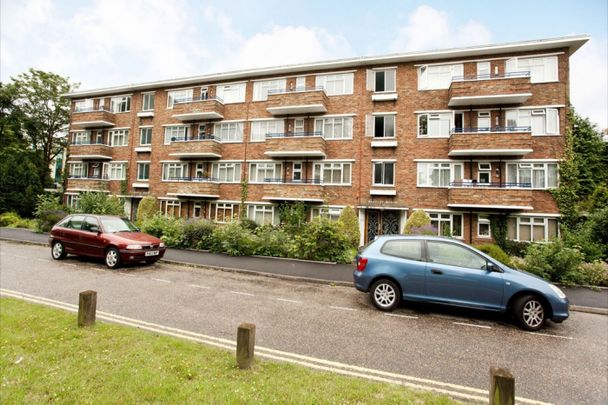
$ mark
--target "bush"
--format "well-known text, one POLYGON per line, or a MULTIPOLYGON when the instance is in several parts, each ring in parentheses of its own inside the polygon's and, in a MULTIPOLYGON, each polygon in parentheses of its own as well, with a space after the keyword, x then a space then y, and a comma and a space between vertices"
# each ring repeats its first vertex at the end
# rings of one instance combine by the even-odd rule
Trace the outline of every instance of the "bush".
POLYGON ((513 256, 520 258, 524 257, 528 248, 530 244, 527 242, 522 242, 510 240, 506 240, 504 250, 508 255, 513 256))
POLYGON ((258 255, 278 257, 288 257, 289 253, 289 248, 292 242, 290 237, 286 230, 278 228, 275 228, 269 225, 265 225, 257 228, 255 233, 258 238, 256 248, 255 246, 254 254, 258 255))
POLYGON ((244 256, 254 254, 258 243, 258 237, 250 230, 244 227, 238 222, 232 222, 223 226, 219 226, 214 229, 210 249, 212 252, 223 253, 233 256, 244 256))
POLYGON ((303 202, 299 201, 294 203, 283 203, 279 205, 278 210, 281 224, 287 233, 294 236, 306 222, 306 208, 303 202))
POLYGON ((591 263, 584 263, 580 266, 579 270, 583 279, 585 284, 596 286, 608 286, 608 263, 600 261, 596 261, 591 263))
POLYGON ((411 234, 413 228, 419 229, 431 224, 431 220, 429 216, 424 211, 420 210, 415 210, 412 214, 407 220, 403 232, 405 234, 411 234))
POLYGON ((186 247, 198 249, 204 249, 206 250, 210 248, 212 240, 213 232, 216 226, 212 221, 204 220, 190 220, 186 221, 183 227, 183 242, 186 247))
POLYGON ((83 213, 107 215, 112 215, 125 216, 124 205, 122 201, 118 197, 110 196, 106 193, 100 192, 85 192, 80 194, 79 207, 78 211, 83 213))
POLYGON ((483 244, 475 246, 476 248, 508 266, 512 265, 510 256, 502 249, 498 245, 492 244, 483 244))
POLYGON ((154 217, 144 220, 141 226, 141 230, 146 233, 150 234, 159 238, 165 243, 167 247, 185 247, 184 228, 184 221, 179 218, 175 218, 165 217, 157 213, 154 217))
POLYGON ((431 224, 427 224, 419 227, 411 227, 409 230, 409 234, 412 235, 421 235, 436 236, 438 233, 438 229, 432 225, 431 224))
POLYGON ((583 256, 581 252, 576 249, 566 247, 563 241, 556 240, 552 242, 544 244, 531 244, 528 249, 525 257, 524 270, 555 282, 561 282, 567 284, 580 284, 583 282, 582 275, 578 270, 583 261, 583 256))
POLYGON ((257 229, 259 225, 254 221, 250 219, 246 218, 242 218, 239 222, 240 226, 244 229, 248 230, 249 231, 254 231, 257 229))
POLYGON ((147 219, 154 217, 159 211, 158 203, 156 198, 152 196, 145 196, 140 202, 138 206, 137 215, 137 223, 140 224, 147 219))
POLYGON ((48 193, 50 194, 41 194, 37 196, 37 202, 34 214, 36 221, 36 232, 49 232, 54 224, 55 224, 65 217, 69 212, 68 208, 61 204, 60 199, 60 195, 48 193))
POLYGON ((6 212, 0 215, 0 226, 14 228, 23 228, 34 229, 35 225, 34 221, 30 219, 22 218, 15 212, 6 212))
POLYGON ((354 209, 350 206, 346 206, 342 211, 340 215, 339 220, 342 226, 352 248, 357 248, 360 243, 360 236, 359 221, 356 213, 354 209))
POLYGON ((319 217, 306 224, 300 235, 295 236, 291 252, 294 257, 304 259, 322 261, 333 261, 343 263, 347 263, 351 262, 353 258, 352 253, 354 249, 351 248, 349 239, 343 232, 341 224, 326 218, 319 217))

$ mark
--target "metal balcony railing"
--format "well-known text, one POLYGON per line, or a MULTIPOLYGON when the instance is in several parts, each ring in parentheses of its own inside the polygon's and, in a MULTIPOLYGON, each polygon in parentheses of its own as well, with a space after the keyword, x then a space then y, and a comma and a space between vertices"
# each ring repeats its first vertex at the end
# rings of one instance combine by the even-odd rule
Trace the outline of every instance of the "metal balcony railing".
POLYGON ((317 136, 322 137, 324 132, 320 131, 308 131, 306 132, 298 132, 276 133, 266 133, 265 136, 267 138, 276 138, 297 137, 312 137, 317 136))
POLYGON ((530 71, 518 71, 516 72, 509 72, 501 74, 489 74, 456 76, 452 76, 452 82, 459 81, 468 81, 485 80, 507 78, 523 78, 530 77, 530 71))
POLYGON ((208 96, 199 97, 201 96, 197 97, 183 98, 176 99, 173 101, 174 105, 177 104, 189 103, 193 102, 206 101, 216 101, 222 104, 224 104, 224 103, 223 99, 217 96, 214 97, 208 96))
POLYGON ((291 88, 269 90, 268 95, 284 94, 291 93, 301 92, 325 90, 326 89, 322 86, 313 86, 305 87, 307 86, 303 86, 299 87, 291 88))
POLYGON ((191 182, 217 182, 220 180, 216 177, 212 177, 192 176, 183 176, 181 177, 170 177, 166 180, 172 181, 191 182))
POLYGON ((218 137, 212 134, 207 134, 205 135, 200 135, 181 137, 173 137, 171 138, 171 142, 189 142, 200 141, 211 140, 219 142, 222 140, 218 137))
POLYGON ((107 112, 112 113, 112 111, 104 106, 99 106, 101 107, 75 107, 74 112, 107 112))
POLYGON ((68 179, 92 180, 108 180, 109 176, 105 174, 103 175, 96 175, 90 176, 92 175, 85 175, 69 174, 68 179))
POLYGON ((86 140, 81 141, 79 140, 74 140, 70 142, 70 145, 77 145, 81 146, 88 145, 98 145, 109 146, 109 144, 105 142, 102 141, 102 142, 86 140))
POLYGON ((451 133, 499 133, 522 132, 531 132, 531 126, 498 126, 496 127, 475 127, 453 128, 451 129, 451 133))
POLYGON ((295 180, 295 179, 272 178, 265 178, 264 181, 265 183, 284 184, 322 184, 322 183, 321 179, 314 178, 302 179, 295 180))
POLYGON ((481 183, 473 180, 471 181, 465 181, 451 182, 449 187, 462 188, 485 188, 483 187, 492 188, 531 188, 532 184, 528 182, 495 182, 481 183))

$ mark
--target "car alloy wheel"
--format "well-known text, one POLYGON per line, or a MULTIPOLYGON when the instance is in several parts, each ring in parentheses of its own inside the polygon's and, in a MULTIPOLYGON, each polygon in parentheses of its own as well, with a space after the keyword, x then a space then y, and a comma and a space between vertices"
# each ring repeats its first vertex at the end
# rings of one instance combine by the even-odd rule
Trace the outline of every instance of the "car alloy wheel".
POLYGON ((399 293, 399 289, 393 281, 386 279, 382 279, 374 283, 371 290, 372 302, 377 308, 386 311, 390 311, 397 307, 400 300, 399 293))
POLYGON ((53 259, 58 260, 62 259, 65 257, 65 253, 63 244, 60 242, 55 242, 52 247, 52 255, 53 259))
POLYGON ((120 262, 120 258, 118 250, 115 248, 110 248, 106 253, 105 259, 106 265, 110 268, 116 268, 120 262))
POLYGON ((544 321, 544 309, 541 303, 533 299, 528 301, 524 304, 523 311, 523 319, 527 326, 534 328, 541 326, 544 321))

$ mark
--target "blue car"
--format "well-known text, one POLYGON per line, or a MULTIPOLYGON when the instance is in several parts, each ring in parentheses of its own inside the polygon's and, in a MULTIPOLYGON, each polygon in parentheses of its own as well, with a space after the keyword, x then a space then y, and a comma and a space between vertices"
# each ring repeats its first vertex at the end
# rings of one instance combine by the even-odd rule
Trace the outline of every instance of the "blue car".
POLYGON ((362 292, 369 292, 374 306, 383 311, 392 311, 398 306, 401 300, 420 301, 508 313, 513 314, 523 329, 533 331, 541 329, 547 319, 560 323, 569 317, 569 302, 564 293, 556 286, 538 277, 509 267, 467 244, 452 239, 439 237, 391 235, 379 237, 367 246, 357 255, 354 276, 355 287, 362 292))

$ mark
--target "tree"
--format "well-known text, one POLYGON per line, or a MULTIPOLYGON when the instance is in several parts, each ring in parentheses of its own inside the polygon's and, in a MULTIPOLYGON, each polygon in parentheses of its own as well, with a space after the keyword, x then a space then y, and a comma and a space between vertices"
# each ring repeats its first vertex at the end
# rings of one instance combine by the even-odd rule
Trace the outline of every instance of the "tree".
POLYGON ((344 231, 352 247, 357 248, 360 242, 360 235, 359 222, 355 210, 350 206, 346 206, 342 211, 340 215, 339 219, 344 229, 344 231))
POLYGON ((420 210, 415 210, 412 214, 407 220, 403 232, 405 234, 414 234, 418 233, 417 230, 421 229, 431 224, 431 220, 429 216, 424 211, 420 210))
POLYGON ((114 215, 123 216, 125 215, 124 204, 117 196, 108 196, 108 194, 103 192, 85 192, 80 194, 79 206, 78 211, 83 213, 107 215, 114 215))
POLYGON ((138 206, 137 215, 137 220, 138 224, 142 224, 145 220, 154 217, 159 211, 158 204, 156 198, 152 196, 145 196, 141 201, 138 206))

